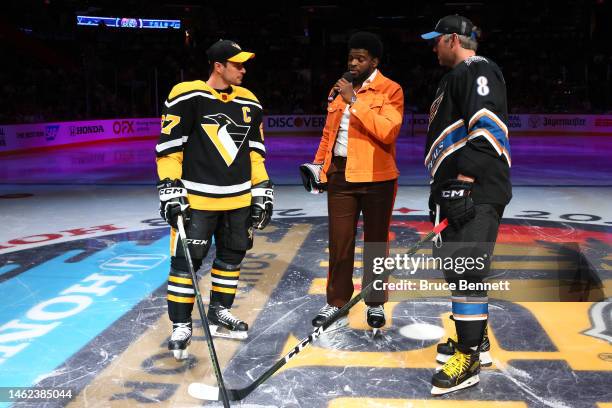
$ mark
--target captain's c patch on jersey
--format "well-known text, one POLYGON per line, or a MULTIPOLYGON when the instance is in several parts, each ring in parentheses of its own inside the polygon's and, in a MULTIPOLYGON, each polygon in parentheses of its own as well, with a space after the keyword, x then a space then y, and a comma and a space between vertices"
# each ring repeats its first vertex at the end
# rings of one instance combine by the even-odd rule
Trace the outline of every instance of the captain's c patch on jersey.
POLYGON ((201 124, 202 128, 216 147, 219 153, 229 167, 237 156, 239 150, 243 143, 251 126, 237 125, 230 117, 223 113, 218 113, 211 115, 203 116, 204 123, 201 124))

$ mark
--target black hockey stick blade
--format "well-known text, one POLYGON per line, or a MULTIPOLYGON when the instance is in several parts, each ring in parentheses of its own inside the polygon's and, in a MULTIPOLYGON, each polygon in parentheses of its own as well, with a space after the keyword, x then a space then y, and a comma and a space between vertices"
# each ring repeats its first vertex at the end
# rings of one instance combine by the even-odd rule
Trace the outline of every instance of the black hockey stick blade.
MULTIPOLYGON (((328 319, 322 326, 318 327, 308 336, 304 338, 288 353, 280 359, 270 368, 248 386, 241 389, 226 389, 230 400, 235 401, 241 400, 247 396, 255 389, 273 375, 291 359, 294 357, 307 346, 313 342, 330 326, 341 316, 345 314, 371 291, 375 281, 373 281, 328 319)), ((220 388, 197 382, 189 384, 188 392, 192 397, 203 400, 219 401, 222 397, 220 388)), ((412 255, 423 245, 442 232, 448 225, 448 221, 445 219, 419 241, 410 247, 407 251, 407 255, 412 255)), ((383 280, 391 274, 392 270, 386 270, 379 275, 379 279, 383 280)))

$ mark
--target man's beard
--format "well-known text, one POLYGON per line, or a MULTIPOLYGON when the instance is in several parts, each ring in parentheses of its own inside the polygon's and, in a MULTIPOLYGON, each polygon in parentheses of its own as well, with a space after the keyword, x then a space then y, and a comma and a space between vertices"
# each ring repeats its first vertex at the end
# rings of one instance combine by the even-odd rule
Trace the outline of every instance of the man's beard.
POLYGON ((365 71, 364 73, 360 74, 353 79, 353 83, 360 84, 361 84, 372 74, 373 70, 369 71, 365 71))

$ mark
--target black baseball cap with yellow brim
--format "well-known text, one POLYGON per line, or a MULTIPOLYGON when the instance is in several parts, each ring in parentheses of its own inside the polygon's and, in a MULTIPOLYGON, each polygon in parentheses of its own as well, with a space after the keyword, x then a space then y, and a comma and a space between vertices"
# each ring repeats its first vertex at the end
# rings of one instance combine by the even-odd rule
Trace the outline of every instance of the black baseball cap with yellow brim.
POLYGON ((255 54, 251 52, 243 51, 237 43, 229 40, 219 40, 209 47, 206 52, 209 62, 213 63, 216 62, 223 62, 228 61, 240 63, 243 63, 250 59, 255 57, 255 54))

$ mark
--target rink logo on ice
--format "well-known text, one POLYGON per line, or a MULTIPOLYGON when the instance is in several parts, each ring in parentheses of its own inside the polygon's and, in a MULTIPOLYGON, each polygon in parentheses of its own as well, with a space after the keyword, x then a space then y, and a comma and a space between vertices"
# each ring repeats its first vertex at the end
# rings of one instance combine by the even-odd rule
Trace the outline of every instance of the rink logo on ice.
POLYGON ((71 286, 60 293, 60 295, 37 304, 28 310, 25 315, 26 321, 15 319, 8 322, 0 327, 0 365, 24 349, 37 338, 45 335, 60 325, 63 320, 78 314, 88 308, 94 301, 93 296, 104 296, 131 277, 131 275, 115 276, 110 276, 94 273, 76 284, 71 286), (18 344, 7 344, 17 342, 18 344))
POLYGON ((583 334, 606 341, 612 344, 612 298, 607 301, 595 303, 590 309, 589 313, 592 324, 592 328, 582 333, 583 334))
MULTIPOLYGON (((33 255, 38 249, 19 251, 15 257, 14 266, 0 266, 0 272, 10 272, 15 268, 27 268, 14 277, 0 282, 0 291, 3 295, 4 306, 0 306, 0 370, 11 373, 10 378, 0 378, 0 386, 30 386, 37 383, 112 325, 121 317, 166 282, 168 270, 166 250, 169 244, 169 235, 145 233, 118 234, 106 241, 103 248, 92 246, 88 238, 64 243, 60 253, 50 258, 36 259, 33 255)), ((77 232, 87 235, 92 231, 83 228, 77 232)))
POLYGON ((124 254, 111 259, 100 265, 100 269, 106 270, 125 271, 144 271, 152 269, 156 267, 166 260, 168 256, 161 254, 124 254))

